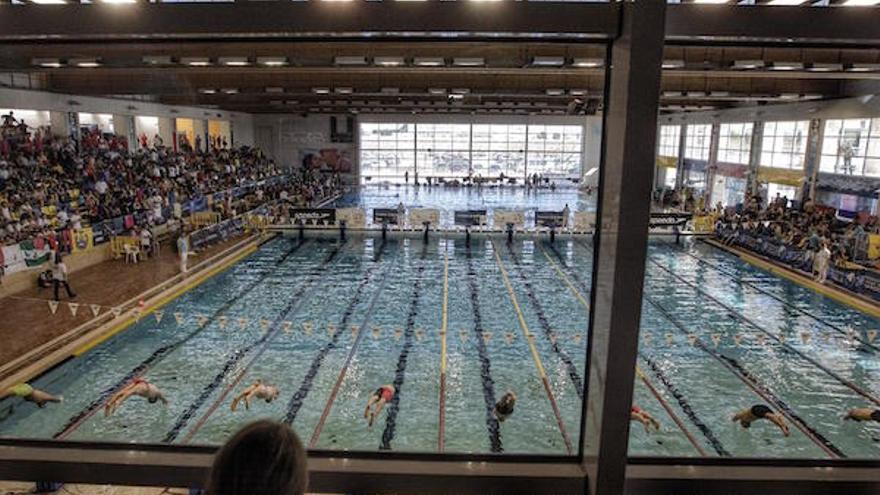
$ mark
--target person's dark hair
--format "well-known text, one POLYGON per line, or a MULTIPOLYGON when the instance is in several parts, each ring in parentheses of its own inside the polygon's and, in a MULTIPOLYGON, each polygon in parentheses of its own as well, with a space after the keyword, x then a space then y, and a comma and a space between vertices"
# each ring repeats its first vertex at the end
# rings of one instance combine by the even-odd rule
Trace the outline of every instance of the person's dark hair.
POLYGON ((230 438, 217 454, 211 472, 206 491, 207 495, 301 495, 305 493, 308 482, 306 453, 297 435, 285 424, 267 420, 261 420, 247 426, 230 438))

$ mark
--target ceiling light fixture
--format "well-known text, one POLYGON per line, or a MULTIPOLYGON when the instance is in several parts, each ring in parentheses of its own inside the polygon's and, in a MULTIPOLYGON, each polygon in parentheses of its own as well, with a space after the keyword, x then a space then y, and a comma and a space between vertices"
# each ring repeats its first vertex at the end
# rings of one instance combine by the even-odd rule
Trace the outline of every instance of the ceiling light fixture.
POLYGON ((288 64, 288 57, 272 56, 268 56, 266 57, 257 57, 256 61, 258 65, 262 65, 268 67, 277 67, 284 66, 288 64))
POLYGON ((445 95, 446 93, 446 89, 444 88, 428 88, 428 93, 434 95, 445 95))
POLYGON ((852 63, 847 70, 851 72, 865 72, 880 71, 880 63, 852 63))
POLYGON ((201 67, 210 66, 211 64, 210 58, 206 57, 183 57, 179 60, 181 64, 193 67, 201 67))
POLYGON ((417 66, 430 67, 445 66, 446 64, 445 59, 441 57, 415 57, 413 60, 413 64, 417 66))
POLYGON ((572 62, 572 67, 587 68, 596 68, 604 66, 604 60, 600 58, 575 58, 572 62))
POLYGON ((219 65, 236 67, 249 66, 250 63, 247 57, 219 57, 218 60, 219 65))
POLYGON ((77 67, 84 68, 94 68, 101 66, 100 60, 93 58, 75 58, 69 60, 69 64, 77 67))
POLYGON ((843 70, 843 64, 839 63, 813 63, 809 69, 810 71, 819 72, 839 72, 843 70))
POLYGON ((240 91, 236 88, 224 88, 220 90, 223 92, 223 93, 229 95, 236 94, 240 91))
POLYGON ((329 94, 330 90, 329 88, 325 87, 314 87, 313 89, 312 87, 312 92, 316 94, 329 94))
POLYGON ((373 61, 376 66, 389 67, 394 67, 401 66, 405 65, 405 61, 403 57, 389 56, 377 56, 379 57, 374 57, 373 61))
POLYGON ((59 68, 64 65, 59 58, 33 58, 32 61, 32 65, 41 67, 46 68, 59 68))
POLYGON ((771 70, 784 71, 788 71, 803 70, 805 65, 801 62, 792 62, 774 61, 771 66, 771 70))
POLYGON ((337 87, 333 90, 338 94, 352 94, 355 90, 351 87, 337 87))
POLYGON ((565 59, 560 56, 536 56, 532 58, 531 65, 537 67, 562 67, 565 63, 565 59))
POLYGON ((200 88, 198 91, 199 93, 209 95, 216 94, 216 89, 210 88, 200 88))
POLYGON ((681 59, 672 59, 670 60, 663 60, 662 65, 661 64, 662 69, 680 69, 685 67, 685 61, 681 59))
POLYGON ((565 93, 564 89, 552 88, 545 90, 546 95, 551 96, 561 96, 565 94, 565 93))
POLYGON ((763 60, 752 59, 750 60, 735 60, 732 66, 734 69, 741 70, 748 70, 762 68, 766 65, 763 60))
POLYGON ((481 57, 457 57, 453 59, 453 65, 461 67, 477 67, 485 65, 485 59, 481 57))

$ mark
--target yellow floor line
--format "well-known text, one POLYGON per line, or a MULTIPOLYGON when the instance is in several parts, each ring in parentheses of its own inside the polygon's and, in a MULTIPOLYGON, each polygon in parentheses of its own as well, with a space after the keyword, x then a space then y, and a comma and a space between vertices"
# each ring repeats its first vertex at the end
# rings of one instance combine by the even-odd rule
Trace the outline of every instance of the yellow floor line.
POLYGON ((251 245, 240 253, 225 261, 199 274, 183 286, 166 294, 162 295, 158 301, 147 309, 138 317, 129 317, 105 334, 74 351, 73 356, 77 357, 85 353, 104 342, 108 340, 150 314, 164 306, 184 293, 192 289, 217 274, 227 269, 245 257, 253 253, 258 249, 258 245, 251 245))
POLYGON ((525 320, 524 314, 519 304, 506 270, 504 267, 494 241, 490 241, 492 246, 498 268, 499 268, 510 299, 514 307, 518 319, 519 325, 523 333, 530 350, 533 360, 543 384, 549 400, 553 409, 562 436, 569 454, 573 453, 572 445, 565 428, 558 406, 554 397, 543 365, 534 343, 534 336, 530 331, 525 320))
POLYGON ((764 260, 760 257, 748 253, 743 250, 727 246, 710 239, 703 239, 706 243, 728 252, 753 265, 774 275, 779 276, 855 309, 880 319, 880 308, 857 297, 848 294, 838 289, 814 281, 789 269, 764 260))

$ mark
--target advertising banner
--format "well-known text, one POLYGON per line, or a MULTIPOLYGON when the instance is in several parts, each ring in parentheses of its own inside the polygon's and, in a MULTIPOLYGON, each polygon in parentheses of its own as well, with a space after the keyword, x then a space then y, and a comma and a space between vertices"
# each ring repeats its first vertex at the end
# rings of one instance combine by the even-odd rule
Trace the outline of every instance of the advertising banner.
POLYGON ((549 211, 535 211, 535 225, 538 226, 559 228, 563 226, 564 221, 563 212, 549 211))
POLYGON ((373 211, 373 223, 378 224, 398 225, 402 223, 399 217, 399 213, 397 209, 385 208, 375 208, 373 211))
POLYGON ((331 226, 335 224, 336 220, 336 210, 329 208, 291 208, 290 213, 291 221, 295 224, 299 224, 300 222, 304 225, 331 226))
POLYGON ((460 210, 454 212, 454 221, 455 225, 468 226, 486 225, 487 210, 460 210))

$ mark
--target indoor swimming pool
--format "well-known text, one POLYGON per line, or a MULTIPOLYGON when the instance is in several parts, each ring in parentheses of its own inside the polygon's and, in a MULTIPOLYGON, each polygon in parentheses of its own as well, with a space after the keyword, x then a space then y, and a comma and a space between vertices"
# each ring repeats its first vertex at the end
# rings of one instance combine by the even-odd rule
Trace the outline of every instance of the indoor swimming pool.
MULTIPOLYGON (((334 450, 568 455, 580 436, 592 257, 591 238, 562 236, 554 243, 528 236, 508 244, 503 236, 473 236, 470 246, 458 235, 432 236, 426 244, 420 236, 389 235, 386 241, 376 236, 274 238, 253 254, 142 319, 127 330, 32 381, 35 387, 65 396, 63 402, 40 409, 15 399, 0 401, 0 435, 8 437, 178 444, 218 444, 246 423, 263 416, 289 422, 311 448, 334 450), (136 377, 157 385, 169 399, 167 407, 134 397, 108 417, 102 408, 109 397, 136 377), (274 402, 255 401, 249 409, 230 410, 233 397, 257 379, 280 387, 280 396, 274 402), (393 384, 398 393, 370 428, 364 418, 364 407, 371 394, 382 384, 393 384), (512 417, 500 423, 492 413, 495 402, 508 390, 519 397, 512 417)), ((878 392, 875 332, 878 321, 755 268, 699 240, 676 243, 658 238, 650 243, 634 404, 660 420, 661 431, 648 433, 636 422, 631 428, 631 455, 819 458, 833 456, 877 458, 880 432, 876 426, 841 421, 847 408, 876 404, 878 392), (766 421, 746 430, 731 421, 732 414, 756 403, 783 411, 792 432, 787 438, 766 421)))

